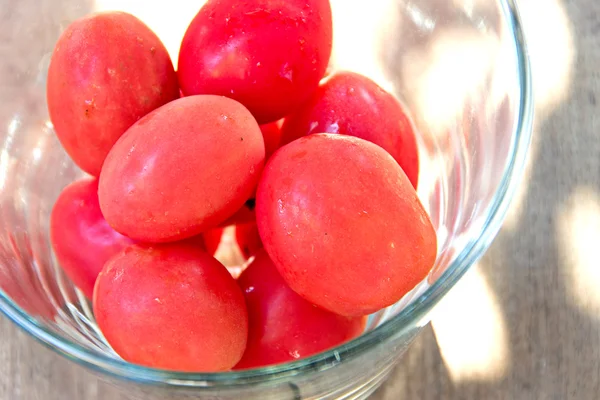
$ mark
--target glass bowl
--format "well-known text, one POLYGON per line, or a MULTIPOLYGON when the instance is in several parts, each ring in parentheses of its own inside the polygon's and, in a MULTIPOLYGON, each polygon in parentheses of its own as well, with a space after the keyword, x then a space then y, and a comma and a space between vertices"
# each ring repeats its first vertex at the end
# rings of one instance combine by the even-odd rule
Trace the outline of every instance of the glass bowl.
POLYGON ((199 398, 222 399, 354 399, 365 398, 379 386, 418 333, 428 322, 428 312, 484 253, 498 231, 523 170, 531 134, 532 112, 531 75, 517 8, 513 1, 461 0, 333 0, 335 35, 331 69, 348 69, 368 75, 400 98, 409 109, 419 136, 421 171, 418 194, 433 219, 439 239, 439 257, 428 278, 398 303, 370 317, 366 331, 361 337, 327 352, 306 359, 263 369, 213 374, 186 374, 145 368, 124 362, 111 350, 96 327, 89 303, 60 270, 49 242, 49 213, 62 187, 83 175, 60 148, 47 114, 45 98, 45 78, 51 51, 61 31, 71 20, 98 9, 122 9, 135 12, 164 38, 171 54, 176 59, 177 43, 202 1, 147 2, 136 0, 22 0, 5 4, 4 44, 0 72, 0 263, 0 311, 39 342, 126 389, 129 394, 142 399, 176 399, 199 398))

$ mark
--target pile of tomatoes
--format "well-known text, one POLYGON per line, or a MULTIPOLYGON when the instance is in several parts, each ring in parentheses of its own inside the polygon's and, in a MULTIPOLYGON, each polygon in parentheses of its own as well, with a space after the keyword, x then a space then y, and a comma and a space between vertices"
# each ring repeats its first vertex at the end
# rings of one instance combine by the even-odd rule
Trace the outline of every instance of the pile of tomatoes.
POLYGON ((332 18, 329 0, 209 0, 194 18, 181 42, 177 72, 161 40, 135 16, 119 12, 96 13, 73 22, 63 33, 55 47, 48 74, 47 93, 49 112, 58 138, 73 161, 92 177, 67 185, 56 202, 51 215, 51 239, 57 257, 68 276, 93 303, 94 315, 107 341, 124 360, 146 366, 179 371, 210 372, 257 367, 295 360, 332 348, 363 333, 367 316, 398 301, 428 275, 437 256, 436 233, 415 191, 420 170, 415 133, 400 103, 370 79, 352 72, 336 71, 326 76, 332 47, 332 18), (232 225, 247 266, 237 279, 214 256, 224 228, 232 225))

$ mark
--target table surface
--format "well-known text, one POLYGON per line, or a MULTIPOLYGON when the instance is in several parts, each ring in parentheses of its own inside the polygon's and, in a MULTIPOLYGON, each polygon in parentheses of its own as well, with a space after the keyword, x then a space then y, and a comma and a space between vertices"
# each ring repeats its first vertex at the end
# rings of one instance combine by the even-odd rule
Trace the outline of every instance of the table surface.
MULTIPOLYGON (((596 399, 600 390, 600 271, 591 256, 599 245, 591 240, 600 237, 600 147, 597 105, 600 65, 600 3, 593 0, 548 0, 544 1, 522 0, 521 6, 532 57, 537 105, 534 141, 525 183, 515 201, 506 224, 487 254, 437 309, 432 323, 414 343, 388 380, 371 398, 378 400, 415 399, 596 399)), ((81 368, 37 344, 4 318, 0 317, 0 400, 21 400, 128 399, 127 395, 104 383, 81 368)), ((0 0, 2 6, 13 0, 0 0)))

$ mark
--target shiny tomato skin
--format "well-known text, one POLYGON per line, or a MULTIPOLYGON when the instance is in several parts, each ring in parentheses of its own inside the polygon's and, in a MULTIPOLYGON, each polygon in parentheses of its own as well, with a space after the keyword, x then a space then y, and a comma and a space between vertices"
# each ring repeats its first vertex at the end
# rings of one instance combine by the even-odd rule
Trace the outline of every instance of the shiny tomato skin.
POLYGON ((239 101, 247 107, 262 125, 282 118, 307 99, 313 93, 326 70, 332 50, 332 18, 329 0, 209 0, 194 18, 187 30, 181 45, 178 64, 178 75, 181 88, 185 94, 217 94, 227 96, 239 101))
POLYGON ((100 177, 99 192, 100 205, 104 216, 114 229, 131 238, 145 242, 171 242, 197 235, 216 226, 235 213, 253 193, 264 165, 264 145, 259 126, 247 109, 237 102, 222 96, 203 95, 186 97, 174 101, 152 112, 132 126, 115 145, 107 157, 100 177))
POLYGON ((345 135, 329 134, 313 134, 295 141, 279 149, 271 158, 264 171, 258 188, 256 210, 258 228, 265 249, 290 287, 310 302, 337 314, 351 316, 370 314, 396 302, 427 276, 435 261, 437 251, 435 230, 412 185, 398 164, 384 149, 365 140, 345 135))
POLYGON ((315 306, 296 294, 284 281, 264 250, 260 250, 250 265, 237 280, 245 295, 249 317, 249 329, 248 344, 242 360, 236 365, 235 369, 257 368, 304 358, 340 345, 360 335, 365 327, 367 317, 346 317, 337 315, 315 306))
POLYGON ((72 183, 63 189, 52 209, 50 223, 50 238, 56 256, 63 270, 71 280, 88 298, 92 298, 95 281, 107 260, 135 242, 120 234, 110 227, 101 213, 98 198, 98 179, 84 179, 72 183))
POLYGON ((211 256, 196 246, 183 243, 149 246, 133 245, 110 259, 98 277, 94 293, 94 312, 99 326, 107 340, 118 354, 126 360, 139 365, 182 372, 215 372, 229 370, 240 360, 246 346, 248 329, 247 312, 243 294, 225 267, 211 256))
POLYGON ((132 124, 151 111, 180 96, 176 73, 165 46, 149 27, 134 16, 123 12, 104 12, 83 17, 67 27, 56 44, 49 67, 47 85, 47 100, 50 117, 57 135, 64 148, 78 166, 91 175, 98 176, 106 156, 116 141, 132 124))
POLYGON ((372 142, 382 147, 396 159, 415 188, 418 184, 419 168, 418 150, 414 128, 403 107, 393 95, 387 92, 370 79, 357 73, 342 71, 333 74, 323 81, 316 92, 310 100, 285 119, 282 129, 282 144, 286 144, 298 138, 314 133, 337 133, 358 137, 372 142))

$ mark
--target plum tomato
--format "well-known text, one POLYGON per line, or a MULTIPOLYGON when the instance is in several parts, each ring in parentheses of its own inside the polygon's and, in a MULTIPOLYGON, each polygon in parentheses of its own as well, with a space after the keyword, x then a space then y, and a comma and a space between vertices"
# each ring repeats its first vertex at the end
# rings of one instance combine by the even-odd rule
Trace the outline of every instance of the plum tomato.
POLYGON ((108 155, 100 175, 99 194, 100 204, 104 217, 114 229, 127 236, 142 242, 170 242, 184 239, 201 233, 218 225, 239 210, 254 191, 263 168, 264 160, 264 144, 259 126, 247 109, 237 102, 225 97, 209 95, 183 97, 152 112, 133 125, 118 141, 108 155))
POLYGON ((427 276, 435 261, 437 251, 435 230, 412 185, 396 161, 382 148, 365 140, 345 135, 329 134, 313 134, 295 141, 279 149, 271 158, 264 171, 258 187, 256 212, 258 228, 264 247, 290 287, 310 302, 335 313, 350 316, 370 314, 396 302, 427 276))
MULTIPOLYGON (((265 162, 280 146, 281 125, 282 121, 281 120, 276 122, 260 126, 265 146, 265 162)), ((222 227, 226 227, 232 225, 243 224, 255 221, 255 200, 256 194, 254 190, 252 195, 236 213, 221 224, 222 227)))
POLYGON ((251 222, 249 223, 239 224, 235 226, 235 236, 237 244, 242 254, 246 260, 255 255, 257 251, 263 247, 259 234, 257 226, 255 222, 251 222))
POLYGON ((203 233, 202 235, 206 249, 209 254, 214 256, 221 242, 224 230, 224 228, 214 228, 203 233))
POLYGON ((127 361, 149 367, 186 372, 215 372, 230 370, 241 358, 246 346, 248 330, 248 316, 243 293, 225 267, 211 256, 197 247, 182 243, 173 243, 151 246, 134 245, 119 253, 108 261, 98 278, 94 293, 94 311, 98 325, 109 343, 117 353, 127 361))
POLYGON ((255 192, 252 197, 245 202, 243 206, 224 222, 219 225, 222 227, 226 227, 228 226, 240 224, 252 222, 256 220, 255 205, 255 192))
POLYGON ((50 117, 57 135, 65 150, 80 168, 92 175, 98 176, 108 152, 121 135, 134 123, 149 112, 180 96, 176 73, 166 48, 152 30, 134 16, 123 12, 104 12, 83 17, 69 25, 58 40, 51 58, 47 82, 47 100, 50 117))
POLYGON ((118 233, 109 226, 101 213, 98 198, 98 179, 84 179, 72 183, 63 189, 52 209, 50 221, 50 237, 57 259, 65 273, 71 280, 88 298, 92 299, 94 286, 97 277, 104 265, 112 256, 134 243, 132 240, 118 233))
POLYGON ((207 249, 207 244, 206 244, 204 235, 201 234, 179 241, 179 243, 192 245, 204 251, 208 252, 207 249))
POLYGON ((279 148, 281 139, 281 124, 280 121, 278 121, 260 126, 263 138, 265 145, 265 159, 267 159, 279 148))
POLYGON ((282 279, 266 252, 262 250, 238 279, 238 283, 244 292, 248 309, 249 327, 248 344, 241 361, 236 365, 235 369, 244 369, 260 367, 296 360, 327 350, 359 336, 364 330, 366 323, 366 317, 348 317, 340 316, 315 306, 296 294, 282 279))
POLYGON ((178 76, 181 88, 185 94, 216 94, 228 96, 244 104, 253 114, 260 124, 272 122, 282 118, 309 98, 317 87, 326 70, 332 50, 332 18, 329 0, 209 0, 194 18, 186 32, 181 45, 178 63, 178 76))
POLYGON ((334 74, 322 82, 317 91, 310 100, 285 119, 282 129, 282 144, 286 144, 298 138, 314 133, 337 133, 358 137, 372 142, 384 148, 401 166, 414 187, 417 188, 419 172, 419 161, 416 137, 412 124, 403 108, 396 98, 367 77, 355 73, 342 71, 334 74))

